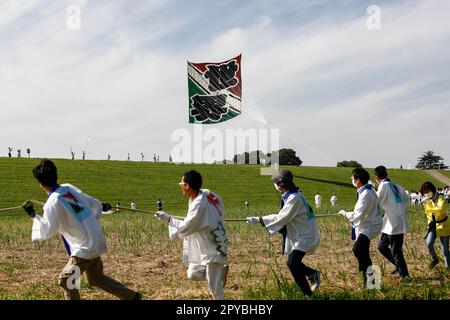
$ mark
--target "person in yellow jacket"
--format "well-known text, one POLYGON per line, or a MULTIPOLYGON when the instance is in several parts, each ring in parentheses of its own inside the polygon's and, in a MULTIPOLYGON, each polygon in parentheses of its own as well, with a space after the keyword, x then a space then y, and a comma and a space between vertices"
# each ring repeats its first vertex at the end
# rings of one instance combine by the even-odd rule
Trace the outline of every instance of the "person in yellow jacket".
POLYGON ((431 182, 425 182, 421 187, 420 192, 425 195, 428 199, 424 204, 424 209, 428 219, 428 229, 426 237, 425 237, 428 250, 432 258, 430 265, 431 269, 438 264, 439 260, 434 246, 435 240, 439 237, 441 245, 445 258, 445 265, 447 269, 450 269, 450 252, 449 248, 450 230, 450 221, 447 214, 447 206, 445 198, 442 194, 437 193, 436 188, 431 182))

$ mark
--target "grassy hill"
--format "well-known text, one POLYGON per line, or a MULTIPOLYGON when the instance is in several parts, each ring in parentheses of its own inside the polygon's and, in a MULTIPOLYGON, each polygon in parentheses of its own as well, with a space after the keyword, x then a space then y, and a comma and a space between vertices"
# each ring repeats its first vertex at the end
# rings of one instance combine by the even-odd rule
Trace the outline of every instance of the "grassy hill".
MULTIPOLYGON (((113 205, 120 201, 122 206, 128 206, 132 200, 137 201, 138 207, 155 210, 157 198, 162 198, 168 211, 180 213, 186 210, 186 200, 181 194, 178 184, 184 171, 195 169, 202 173, 204 183, 203 187, 213 190, 222 196, 227 208, 244 208, 244 202, 249 200, 251 208, 264 208, 270 205, 277 209, 279 197, 275 191, 269 176, 260 176, 259 167, 250 165, 198 165, 116 161, 62 160, 56 159, 60 183, 70 183, 105 202, 109 202, 113 205)), ((332 192, 337 195, 339 204, 348 207, 354 205, 355 189, 351 184, 351 170, 346 168, 314 167, 289 167, 295 176, 295 181, 308 200, 312 201, 317 191, 322 194, 324 204, 328 205, 332 192)), ((45 200, 46 196, 33 177, 31 171, 40 161, 36 159, 14 159, 0 158, 0 208, 19 205, 27 199, 36 199, 45 200)), ((422 182, 430 181, 439 186, 443 185, 422 171, 390 169, 389 174, 392 180, 397 182, 406 188, 418 190, 422 182)), ((368 169, 371 174, 374 170, 368 169)))
MULTIPOLYGON (((157 198, 163 198, 165 210, 173 214, 185 215, 188 200, 182 196, 178 184, 183 173, 194 168, 202 173, 205 187, 215 191, 223 197, 229 217, 243 217, 277 212, 279 205, 279 198, 268 176, 260 176, 258 167, 246 165, 180 165, 163 163, 104 161, 56 160, 61 183, 68 182, 103 201, 128 206, 133 199, 141 209, 155 210, 157 198), (249 201, 251 208, 245 208, 244 201, 249 201)), ((392 267, 376 250, 376 241, 372 241, 371 252, 373 262, 381 267, 383 277, 382 290, 363 290, 361 281, 351 249, 350 228, 348 221, 340 216, 318 217, 321 243, 315 254, 306 256, 306 264, 321 269, 323 284, 313 299, 450 299, 450 278, 442 263, 435 270, 428 270, 428 257, 423 238, 426 221, 419 208, 411 208, 410 217, 411 232, 405 237, 405 255, 413 280, 406 284, 389 275, 392 267)), ((182 241, 168 242, 167 227, 151 215, 122 212, 114 215, 106 215, 100 220, 108 243, 109 253, 103 256, 106 273, 143 292, 147 299, 209 299, 205 284, 186 280, 186 267, 181 263, 182 241)), ((59 236, 40 243, 30 243, 31 221, 21 209, 13 212, 0 213, 0 299, 61 299, 62 295, 56 282, 57 276, 68 259, 59 236)), ((268 236, 264 228, 231 222, 226 225, 229 240, 230 274, 225 296, 230 299, 304 299, 291 277, 285 264, 287 259, 281 255, 281 240, 278 235, 268 236)), ((355 190, 350 181, 351 170, 343 168, 297 167, 291 169, 295 176, 295 181, 312 205, 316 191, 322 194, 324 207, 316 211, 320 214, 341 209, 351 209, 355 201, 355 190), (333 192, 338 196, 338 206, 332 210, 329 206, 329 198, 333 192)), ((0 208, 17 206, 27 199, 45 200, 46 196, 32 176, 31 170, 40 161, 36 159, 14 159, 0 158, 0 208)), ((420 170, 393 170, 388 171, 392 179, 410 190, 417 190, 424 181, 431 181, 438 186, 442 185, 420 170)), ((82 280, 82 297, 90 299, 110 299, 111 295, 90 287, 82 280)))

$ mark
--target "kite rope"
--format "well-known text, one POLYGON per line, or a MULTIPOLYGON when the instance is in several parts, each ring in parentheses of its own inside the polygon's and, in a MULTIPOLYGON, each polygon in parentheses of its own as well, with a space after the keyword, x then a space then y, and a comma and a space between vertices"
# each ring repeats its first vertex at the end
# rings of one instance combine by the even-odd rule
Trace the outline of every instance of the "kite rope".
MULTIPOLYGON (((137 212, 151 214, 157 214, 157 212, 145 210, 128 208, 126 207, 116 206, 111 208, 111 211, 117 210, 121 210, 133 212, 137 212)), ((15 206, 17 207, 5 208, 0 209, 0 212, 12 211, 20 209, 22 209, 22 206, 15 206)), ((225 221, 230 222, 247 222, 247 219, 231 218, 229 219, 225 219, 225 221)), ((28 200, 31 202, 35 205, 44 206, 44 202, 43 202, 36 200, 28 200)), ((316 215, 316 217, 336 216, 339 214, 322 214, 320 215, 316 215)), ((175 216, 171 215, 173 218, 182 220, 186 217, 182 216, 175 216)))
MULTIPOLYGON (((117 210, 121 210, 133 212, 137 212, 151 214, 157 214, 157 212, 145 210, 128 208, 126 207, 116 206, 111 208, 111 211, 117 210)), ((0 207, 0 212, 7 212, 22 209, 22 206, 15 206, 17 207, 1 208, 0 207)), ((248 220, 246 219, 233 218, 231 219, 225 219, 225 221, 230 222, 245 222, 248 220)), ((339 214, 337 213, 334 213, 330 214, 320 214, 314 215, 317 217, 322 217, 339 216, 339 214)), ((31 202, 36 205, 43 206, 44 206, 44 202, 43 202, 36 200, 28 200, 31 202)), ((175 216, 171 215, 173 218, 182 220, 186 217, 182 216, 175 216)), ((420 213, 424 213, 421 211, 413 210, 409 210, 409 212, 420 213)), ((449 212, 446 213, 449 214, 449 212)))
MULTIPOLYGON (((111 211, 118 210, 122 210, 127 211, 144 213, 151 214, 157 214, 157 212, 145 210, 138 209, 134 209, 120 206, 115 206, 111 208, 111 211)), ((245 219, 226 219, 225 221, 233 222, 242 221, 248 221, 245 219)), ((43 206, 44 204, 45 203, 35 200, 30 200, 33 204, 43 206)), ((173 218, 182 220, 186 217, 181 216, 177 216, 171 215, 173 218)))
POLYGON ((18 206, 16 207, 4 208, 0 208, 0 212, 4 212, 13 211, 20 209, 22 209, 22 206, 18 206))

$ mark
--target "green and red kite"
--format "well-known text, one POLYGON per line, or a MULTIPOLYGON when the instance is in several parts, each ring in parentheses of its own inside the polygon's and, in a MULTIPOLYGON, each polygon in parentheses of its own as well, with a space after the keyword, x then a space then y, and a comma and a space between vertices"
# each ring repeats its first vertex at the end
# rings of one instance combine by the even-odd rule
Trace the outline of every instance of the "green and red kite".
POLYGON ((242 83, 241 78, 241 55, 226 61, 215 63, 192 63, 188 61, 188 81, 189 103, 189 123, 206 124, 211 124, 223 122, 238 116, 241 112, 242 83))

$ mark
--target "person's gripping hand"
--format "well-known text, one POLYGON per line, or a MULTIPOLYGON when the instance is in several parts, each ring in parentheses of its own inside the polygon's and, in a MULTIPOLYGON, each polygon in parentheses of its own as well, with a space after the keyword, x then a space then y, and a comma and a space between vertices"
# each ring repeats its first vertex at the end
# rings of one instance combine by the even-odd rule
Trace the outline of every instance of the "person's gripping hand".
POLYGON ((159 219, 161 221, 169 223, 171 219, 171 216, 166 212, 162 211, 158 211, 155 215, 155 217, 159 219))
POLYGON ((247 223, 249 223, 251 225, 255 225, 259 223, 260 221, 260 217, 247 217, 246 220, 247 218, 247 223))
POLYGON ((346 217, 346 211, 345 210, 341 210, 337 213, 340 215, 346 217))
POLYGON ((34 218, 36 214, 34 209, 33 204, 31 201, 25 201, 22 206, 23 208, 31 218, 34 218))
POLYGON ((111 210, 112 208, 112 206, 108 203, 102 203, 102 210, 103 212, 107 212, 111 210))

